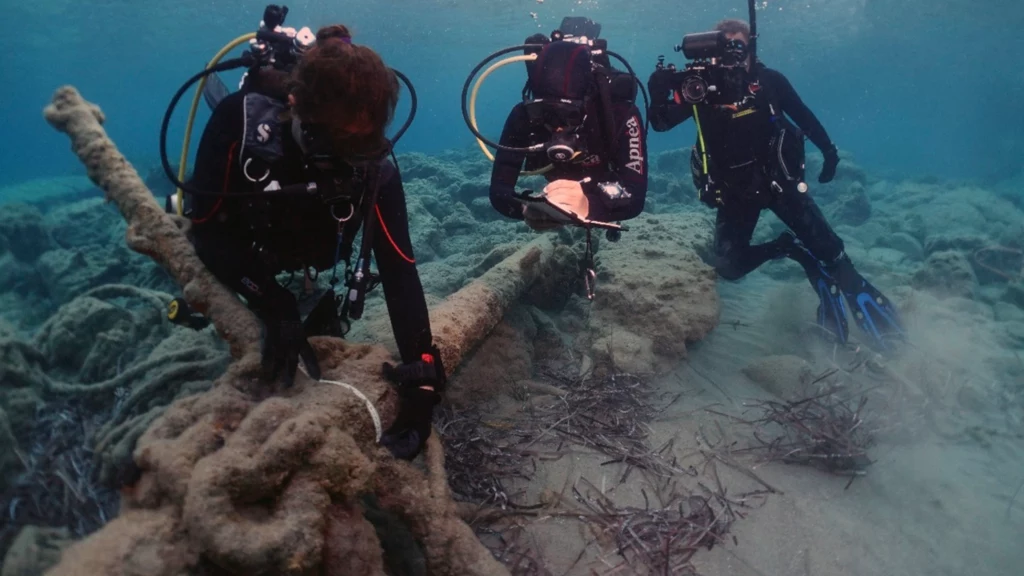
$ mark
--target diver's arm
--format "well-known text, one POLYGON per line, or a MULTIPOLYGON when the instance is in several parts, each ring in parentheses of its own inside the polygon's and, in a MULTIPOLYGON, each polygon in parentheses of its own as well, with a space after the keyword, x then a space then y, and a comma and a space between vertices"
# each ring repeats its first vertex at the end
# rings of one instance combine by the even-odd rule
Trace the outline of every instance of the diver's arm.
POLYGON ((628 115, 620 124, 621 128, 618 137, 618 148, 616 152, 615 167, 616 182, 626 194, 617 194, 615 188, 608 189, 608 193, 601 190, 603 182, 592 182, 586 188, 590 207, 588 219, 605 222, 626 220, 637 217, 644 209, 648 184, 648 169, 647 146, 643 122, 636 105, 627 110, 628 115))
POLYGON ((655 71, 651 76, 648 83, 651 103, 648 113, 648 118, 653 129, 658 132, 665 132, 684 122, 692 116, 692 106, 684 105, 676 100, 676 92, 672 87, 676 77, 676 72, 664 69, 655 71))
POLYGON ((814 145, 823 152, 831 150, 834 145, 822 124, 805 104, 785 76, 778 71, 767 69, 762 71, 768 73, 778 100, 783 110, 797 125, 814 145))
MULTIPOLYGON (((523 205, 513 199, 516 185, 526 157, 525 153, 515 152, 498 149, 495 154, 489 194, 492 205, 498 212, 507 217, 520 220, 524 219, 523 212, 523 205)), ((528 147, 528 127, 525 115, 525 111, 521 104, 512 109, 505 123, 499 143, 506 146, 519 147, 528 147)))
POLYGON ((399 173, 389 161, 382 164, 380 188, 377 205, 367 217, 376 218, 373 242, 373 249, 393 331, 403 364, 420 361, 422 354, 428 353, 432 344, 432 335, 425 296, 415 263, 410 235, 405 195, 399 173))

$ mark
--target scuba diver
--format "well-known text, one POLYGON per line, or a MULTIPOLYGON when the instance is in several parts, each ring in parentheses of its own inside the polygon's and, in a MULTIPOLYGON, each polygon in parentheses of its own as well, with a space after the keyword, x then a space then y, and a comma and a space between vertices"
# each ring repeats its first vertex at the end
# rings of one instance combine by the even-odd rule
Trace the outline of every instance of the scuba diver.
POLYGON ((824 162, 818 181, 825 184, 833 179, 840 159, 836 145, 781 72, 765 67, 756 57, 756 19, 752 0, 749 17, 754 29, 742 20, 724 20, 711 32, 687 35, 677 49, 692 61, 681 71, 660 59, 648 83, 652 104, 648 115, 654 131, 665 132, 692 117, 697 127, 697 141, 691 154, 691 172, 701 201, 717 210, 714 245, 715 267, 722 278, 736 281, 770 260, 788 257, 801 264, 820 299, 816 320, 826 336, 845 344, 848 338, 847 308, 851 309, 855 321, 877 349, 888 350, 905 334, 893 304, 856 271, 840 240, 810 195, 804 179, 804 135, 823 152, 824 162), (771 209, 789 229, 771 242, 751 246, 751 239, 762 209, 771 209))
POLYGON ((534 229, 547 229, 561 225, 538 208, 516 201, 515 188, 524 165, 530 170, 553 165, 544 175, 548 182, 543 194, 549 202, 570 210, 582 220, 609 222, 633 219, 643 211, 648 185, 646 131, 635 101, 636 91, 634 76, 613 69, 606 52, 576 41, 596 40, 601 26, 584 19, 567 18, 553 39, 534 34, 525 43, 538 46, 525 49, 527 54, 537 54, 536 60, 527 61, 528 78, 524 101, 513 107, 505 122, 491 175, 490 198, 493 207, 504 216, 523 220, 534 229), (511 148, 528 148, 538 142, 544 143, 543 149, 528 154, 511 148), (610 102, 602 99, 610 95, 610 102))
POLYGON ((165 116, 160 145, 164 150, 168 118, 179 98, 197 78, 213 78, 204 95, 214 108, 200 140, 192 177, 185 183, 173 174, 164 152, 164 170, 185 196, 174 206, 192 221, 190 238, 201 260, 218 279, 242 296, 263 323, 262 363, 265 377, 292 385, 300 357, 310 378, 320 380, 320 366, 307 337, 314 335, 345 336, 349 318, 361 318, 365 293, 381 283, 403 365, 384 364, 384 376, 397 385, 401 401, 398 418, 380 439, 398 458, 415 458, 430 434, 433 409, 447 384, 439 350, 433 344, 428 311, 411 244, 404 190, 397 166, 388 159, 395 141, 411 122, 416 106, 399 135, 390 141, 384 134, 398 103, 400 73, 388 68, 374 50, 354 43, 348 30, 342 25, 327 26, 316 32, 281 27, 288 8, 269 6, 249 52, 243 58, 207 68, 179 90, 165 116), (332 270, 331 288, 325 291, 303 322, 297 297, 276 279, 277 274, 301 272, 309 294, 319 273, 332 270), (248 68, 239 91, 228 94, 213 73, 243 66, 248 68), (344 260, 347 294, 341 299, 334 294, 337 263, 344 260), (362 229, 362 244, 353 270, 349 266, 356 234, 362 229), (370 271, 371 251, 380 275, 370 271))
POLYGON ((487 156, 491 157, 485 143, 496 149, 489 193, 493 208, 506 217, 521 220, 535 230, 547 230, 568 224, 587 228, 586 281, 588 298, 593 298, 594 271, 590 234, 591 227, 606 229, 608 240, 616 241, 624 228, 616 222, 637 217, 644 209, 648 184, 646 129, 635 101, 639 84, 629 64, 607 49, 607 42, 598 38, 602 26, 584 17, 567 17, 550 37, 539 34, 528 37, 525 44, 496 52, 477 66, 467 80, 463 95, 464 118, 487 156), (528 76, 521 103, 516 104, 507 117, 499 142, 494 144, 480 133, 475 122, 475 101, 479 84, 498 66, 525 60, 528 76), (541 194, 517 193, 515 188, 525 163, 526 175, 543 174, 548 183, 541 194), (496 57, 522 49, 525 54, 497 63, 480 77, 467 110, 466 97, 470 82, 481 68, 496 57), (629 73, 611 67, 610 55, 622 61, 629 73))

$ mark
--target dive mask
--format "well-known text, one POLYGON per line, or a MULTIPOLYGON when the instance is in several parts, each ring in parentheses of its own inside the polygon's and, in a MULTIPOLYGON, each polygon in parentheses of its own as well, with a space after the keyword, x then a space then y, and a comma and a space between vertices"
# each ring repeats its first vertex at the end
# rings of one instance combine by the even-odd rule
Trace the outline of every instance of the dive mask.
POLYGON ((582 142, 578 132, 586 118, 583 101, 560 99, 547 100, 539 99, 524 103, 529 124, 535 128, 545 130, 551 133, 551 137, 544 148, 549 160, 555 163, 564 163, 570 161, 582 152, 582 142))
POLYGON ((357 202, 357 191, 362 188, 354 185, 354 181, 363 179, 369 167, 382 159, 384 154, 349 157, 343 158, 335 153, 330 131, 325 125, 309 122, 301 122, 296 117, 293 121, 293 132, 297 132, 297 140, 304 153, 304 158, 307 170, 316 184, 316 189, 322 201, 328 205, 357 202))
POLYGON ((727 66, 734 67, 743 65, 746 60, 748 53, 748 46, 743 40, 737 39, 733 39, 726 42, 724 48, 724 53, 722 59, 722 65, 727 66))

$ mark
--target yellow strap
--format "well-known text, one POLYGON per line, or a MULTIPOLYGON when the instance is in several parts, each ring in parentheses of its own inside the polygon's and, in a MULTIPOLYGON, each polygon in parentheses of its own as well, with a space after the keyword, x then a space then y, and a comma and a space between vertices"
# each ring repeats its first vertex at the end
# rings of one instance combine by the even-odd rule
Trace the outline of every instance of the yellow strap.
MULTIPOLYGON (((179 162, 178 180, 183 182, 186 176, 188 156, 193 125, 199 104, 207 80, 206 76, 199 81, 190 109, 183 140, 182 150, 179 162)), ((238 46, 256 37, 256 33, 247 33, 233 40, 223 47, 211 60, 206 67, 208 69, 218 64, 225 55, 238 46)), ((183 191, 179 187, 176 191, 176 211, 179 216, 183 215, 183 191)))
MULTIPOLYGON (((700 123, 697 106, 693 104, 693 114, 695 121, 702 157, 703 176, 708 176, 708 168, 706 148, 700 123)), ((701 190, 697 190, 698 199, 700 198, 701 190)))

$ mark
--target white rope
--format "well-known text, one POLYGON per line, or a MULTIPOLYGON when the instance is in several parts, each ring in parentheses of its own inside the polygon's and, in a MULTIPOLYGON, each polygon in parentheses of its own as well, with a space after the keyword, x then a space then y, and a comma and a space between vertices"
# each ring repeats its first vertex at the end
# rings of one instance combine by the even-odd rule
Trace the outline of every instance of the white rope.
MULTIPOLYGON (((373 404, 359 389, 346 383, 329 380, 321 379, 315 381, 335 385, 344 388, 350 391, 363 401, 369 412, 374 425, 376 437, 376 442, 379 443, 382 436, 382 425, 380 416, 373 404)), ((308 378, 309 376, 304 367, 300 366, 300 369, 308 378)))

